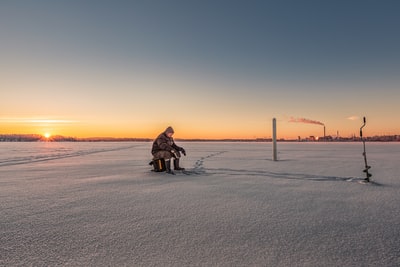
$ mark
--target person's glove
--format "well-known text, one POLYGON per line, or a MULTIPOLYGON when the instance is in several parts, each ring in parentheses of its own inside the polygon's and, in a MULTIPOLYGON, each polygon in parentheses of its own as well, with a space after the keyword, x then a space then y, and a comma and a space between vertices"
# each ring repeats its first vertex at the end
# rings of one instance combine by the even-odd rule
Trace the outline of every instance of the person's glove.
POLYGON ((185 149, 181 148, 181 151, 184 156, 186 156, 186 152, 185 149))

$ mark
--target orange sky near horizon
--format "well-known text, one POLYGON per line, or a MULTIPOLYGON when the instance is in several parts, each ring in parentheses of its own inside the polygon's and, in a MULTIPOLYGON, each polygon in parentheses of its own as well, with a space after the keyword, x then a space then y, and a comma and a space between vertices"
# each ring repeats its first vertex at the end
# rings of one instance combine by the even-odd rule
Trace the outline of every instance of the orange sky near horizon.
MULTIPOLYGON (((171 125, 175 130, 174 138, 191 139, 189 138, 210 139, 242 139, 271 138, 272 134, 272 119, 257 123, 253 123, 253 128, 249 128, 248 124, 242 123, 243 127, 240 127, 240 122, 225 124, 221 128, 221 124, 211 122, 202 124, 178 121, 170 121, 170 123, 160 122, 152 125, 148 124, 137 125, 131 122, 98 122, 58 119, 30 118, 32 119, 14 119, 0 120, 1 126, 1 134, 39 134, 43 135, 48 134, 82 138, 95 137, 140 138, 154 138, 168 126, 171 125)), ((302 123, 296 123, 286 120, 277 118, 277 128, 278 138, 289 139, 305 138, 311 136, 319 137, 323 136, 324 130, 324 126, 316 124, 302 123)), ((335 136, 338 134, 343 137, 359 136, 359 129, 362 124, 362 119, 357 117, 345 120, 337 127, 325 125, 326 135, 335 136)), ((367 120, 367 124, 364 130, 364 136, 385 135, 394 135, 394 132, 386 131, 381 128, 374 129, 375 121, 371 122, 367 120)))
POLYGON ((396 85, 375 83, 369 84, 362 83, 349 85, 345 84, 313 83, 294 84, 289 82, 274 83, 269 81, 241 79, 233 77, 217 78, 211 74, 202 72, 182 71, 178 73, 165 71, 149 74, 118 70, 120 76, 116 77, 103 70, 98 78, 99 72, 87 69, 84 77, 74 71, 69 70, 70 81, 56 75, 32 69, 17 78, 7 76, 0 81, 2 88, 11 88, 7 91, 2 91, 0 121, 0 134, 23 133, 49 134, 76 137, 120 137, 153 138, 170 125, 176 129, 175 138, 195 138, 208 139, 241 138, 245 139, 268 138, 272 137, 272 118, 276 117, 278 126, 278 138, 291 139, 304 138, 310 136, 323 136, 323 127, 319 125, 294 122, 290 122, 290 118, 304 118, 321 122, 326 125, 326 135, 347 137, 358 136, 363 116, 367 116, 366 136, 400 134, 400 127, 395 110, 398 109, 397 97, 398 93, 396 85), (375 85, 385 89, 385 95, 375 89, 375 85), (363 90, 367 93, 359 94, 363 90))

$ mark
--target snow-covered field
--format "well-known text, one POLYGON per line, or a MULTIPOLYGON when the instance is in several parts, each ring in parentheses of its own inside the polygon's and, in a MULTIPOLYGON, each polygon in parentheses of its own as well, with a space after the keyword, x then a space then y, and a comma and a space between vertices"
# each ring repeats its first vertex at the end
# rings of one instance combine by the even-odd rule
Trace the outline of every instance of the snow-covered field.
POLYGON ((358 183, 363 174, 362 143, 278 143, 279 161, 272 161, 272 143, 177 143, 186 149, 188 155, 182 159, 182 165, 191 171, 191 175, 179 174, 151 173, 149 164, 151 143, 100 143, 0 143, 0 266, 219 266, 400 266, 400 143, 367 143, 366 147, 374 183, 365 185, 358 183))

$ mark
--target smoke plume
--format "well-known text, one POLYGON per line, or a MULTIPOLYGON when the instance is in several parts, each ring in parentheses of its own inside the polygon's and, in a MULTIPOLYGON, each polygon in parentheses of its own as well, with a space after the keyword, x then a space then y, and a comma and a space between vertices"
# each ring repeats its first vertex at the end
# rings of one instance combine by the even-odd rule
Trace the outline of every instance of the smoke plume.
POLYGON ((349 117, 346 119, 351 120, 353 120, 354 121, 359 119, 359 116, 355 115, 349 117))
POLYGON ((324 123, 317 121, 304 118, 297 118, 291 117, 289 121, 289 122, 304 123, 311 124, 315 124, 324 126, 324 123))

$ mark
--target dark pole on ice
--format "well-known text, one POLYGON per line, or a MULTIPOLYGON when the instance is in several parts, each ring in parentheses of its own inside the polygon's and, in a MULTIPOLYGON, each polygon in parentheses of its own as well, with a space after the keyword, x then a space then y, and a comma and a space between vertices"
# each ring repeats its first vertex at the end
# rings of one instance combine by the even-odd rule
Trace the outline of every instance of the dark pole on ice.
POLYGON ((277 161, 277 144, 276 137, 277 139, 276 130, 276 120, 277 119, 273 118, 273 139, 272 137, 273 145, 273 160, 276 161, 277 161))
POLYGON ((365 169, 362 171, 366 173, 366 178, 364 180, 367 182, 369 182, 372 175, 372 174, 369 173, 369 169, 372 167, 368 165, 367 161, 365 145, 365 139, 363 137, 362 130, 364 126, 365 128, 366 123, 366 119, 367 118, 363 117, 363 124, 360 129, 360 136, 363 143, 363 154, 362 154, 364 158, 365 165, 365 169))

